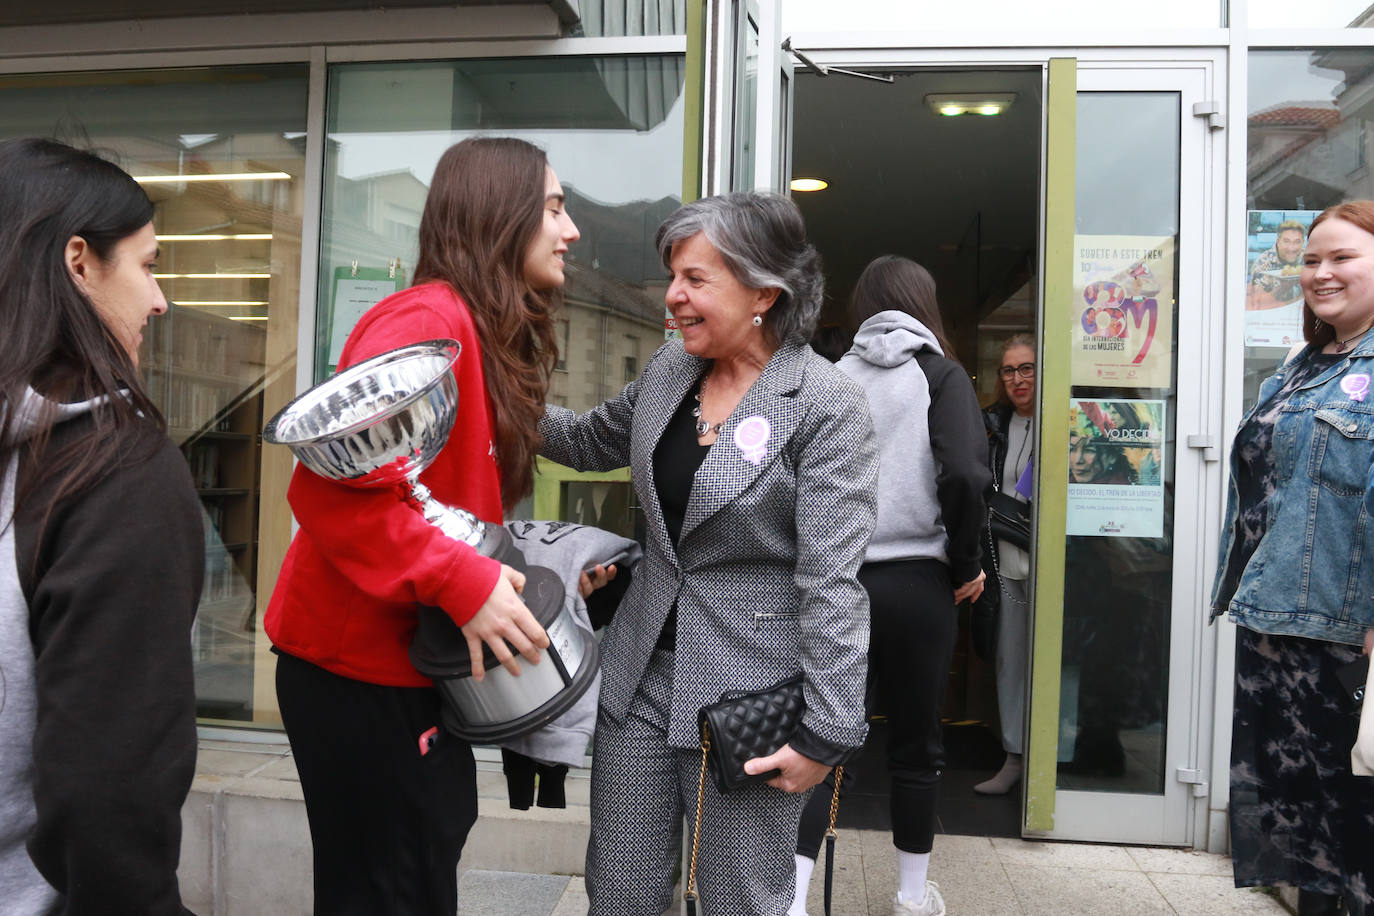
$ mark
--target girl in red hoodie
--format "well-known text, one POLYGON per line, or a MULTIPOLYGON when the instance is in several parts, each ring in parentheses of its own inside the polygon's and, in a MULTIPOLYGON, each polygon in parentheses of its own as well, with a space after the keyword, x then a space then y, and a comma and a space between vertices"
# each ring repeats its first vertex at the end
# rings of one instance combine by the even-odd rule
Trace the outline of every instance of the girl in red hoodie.
MULTIPOLYGON (((298 768, 312 834, 316 914, 454 914, 457 861, 477 811, 474 762, 470 747, 452 735, 421 740, 439 722, 439 697, 407 657, 419 605, 441 607, 460 626, 474 651, 485 641, 513 674, 520 668, 506 641, 533 664, 548 640, 518 595, 524 576, 432 527, 394 491, 353 489, 298 467, 287 494, 300 528, 289 550, 265 617, 265 628, 278 653, 277 690, 282 718, 298 768)), ((478 137, 452 146, 438 162, 421 221, 415 286, 384 299, 361 318, 341 352, 340 369, 398 347, 444 337, 459 340, 457 420, 446 445, 421 478, 437 499, 493 523, 531 489, 539 419, 557 352, 552 317, 564 279, 564 252, 580 235, 565 209, 562 189, 542 150, 517 139, 478 137)))

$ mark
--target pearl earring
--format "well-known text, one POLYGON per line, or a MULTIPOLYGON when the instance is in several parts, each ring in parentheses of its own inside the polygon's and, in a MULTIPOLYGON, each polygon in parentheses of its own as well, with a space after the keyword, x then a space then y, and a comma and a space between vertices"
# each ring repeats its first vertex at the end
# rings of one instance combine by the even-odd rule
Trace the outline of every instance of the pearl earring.
POLYGON ((763 321, 761 314, 755 314, 752 319, 752 324, 756 327, 762 326, 763 321))

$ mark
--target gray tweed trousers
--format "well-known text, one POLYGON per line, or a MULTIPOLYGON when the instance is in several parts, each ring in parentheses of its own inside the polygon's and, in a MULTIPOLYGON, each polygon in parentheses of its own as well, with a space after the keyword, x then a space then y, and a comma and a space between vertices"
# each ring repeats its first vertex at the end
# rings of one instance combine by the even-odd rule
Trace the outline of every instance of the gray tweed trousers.
MULTIPOLYGON (((673 652, 656 650, 622 724, 602 713, 598 717, 591 785, 591 833, 586 862, 586 886, 590 903, 589 916, 659 916, 672 904, 673 876, 682 846, 682 826, 685 813, 689 839, 696 815, 700 751, 670 747, 667 738, 673 671, 673 652)), ((792 901, 795 877, 794 851, 798 820, 809 793, 789 794, 765 785, 720 795, 708 774, 697 873, 700 916, 784 916, 792 901)))

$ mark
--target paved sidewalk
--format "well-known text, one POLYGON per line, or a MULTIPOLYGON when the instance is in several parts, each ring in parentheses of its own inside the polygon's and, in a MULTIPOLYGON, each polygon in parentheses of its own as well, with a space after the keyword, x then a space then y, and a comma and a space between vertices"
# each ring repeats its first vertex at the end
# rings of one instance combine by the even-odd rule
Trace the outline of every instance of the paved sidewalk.
MULTIPOLYGON (((1119 914, 1281 914, 1292 911, 1268 894, 1233 888, 1229 857, 1185 850, 1125 847, 939 834, 936 838, 931 871, 953 916, 1078 916, 1115 916, 1119 914)), ((296 770, 285 741, 234 741, 202 740, 196 780, 183 813, 182 892, 193 912, 230 916, 309 912, 311 904, 309 835, 296 770)), ((584 916, 587 905, 580 874, 587 837, 588 782, 585 771, 574 771, 566 782, 568 809, 511 810, 499 760, 484 750, 478 765, 479 819, 464 850, 460 883, 460 916, 584 916)), ((889 916, 896 866, 888 833, 880 831, 841 829, 837 849, 835 916, 889 916)), ((822 916, 820 874, 813 882, 809 916, 822 916)))
MULTIPOLYGON (((1000 916, 1005 913, 1032 916, 1135 916, 1139 914, 1175 914, 1191 916, 1218 914, 1286 914, 1289 910, 1268 893, 1234 888, 1229 857, 1194 851, 937 835, 930 876, 939 884, 951 916, 1000 916)), ((460 878, 459 916, 585 916, 587 904, 581 877, 535 875, 473 869, 460 878)), ((896 866, 887 832, 840 830, 837 846, 834 910, 835 916, 890 916, 896 866)), ((809 916, 821 916, 821 879, 819 868, 809 901, 809 916)))

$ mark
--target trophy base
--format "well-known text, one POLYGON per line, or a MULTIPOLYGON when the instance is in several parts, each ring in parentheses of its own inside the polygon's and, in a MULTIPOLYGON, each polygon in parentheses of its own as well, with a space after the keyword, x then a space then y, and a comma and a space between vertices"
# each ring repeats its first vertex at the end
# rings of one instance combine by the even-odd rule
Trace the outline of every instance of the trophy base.
POLYGON ((479 683, 470 677, 474 663, 460 628, 439 608, 422 608, 410 651, 411 661, 419 672, 432 679, 443 700, 442 722, 446 730, 472 743, 499 743, 526 735, 550 723, 573 706, 591 688, 599 669, 599 645, 593 634, 579 625, 566 605, 564 585, 556 573, 544 567, 529 566, 522 598, 549 637, 549 645, 536 666, 520 660, 520 676, 513 675, 498 663, 489 646, 483 646, 482 656, 474 662, 483 666, 484 678, 479 683))

